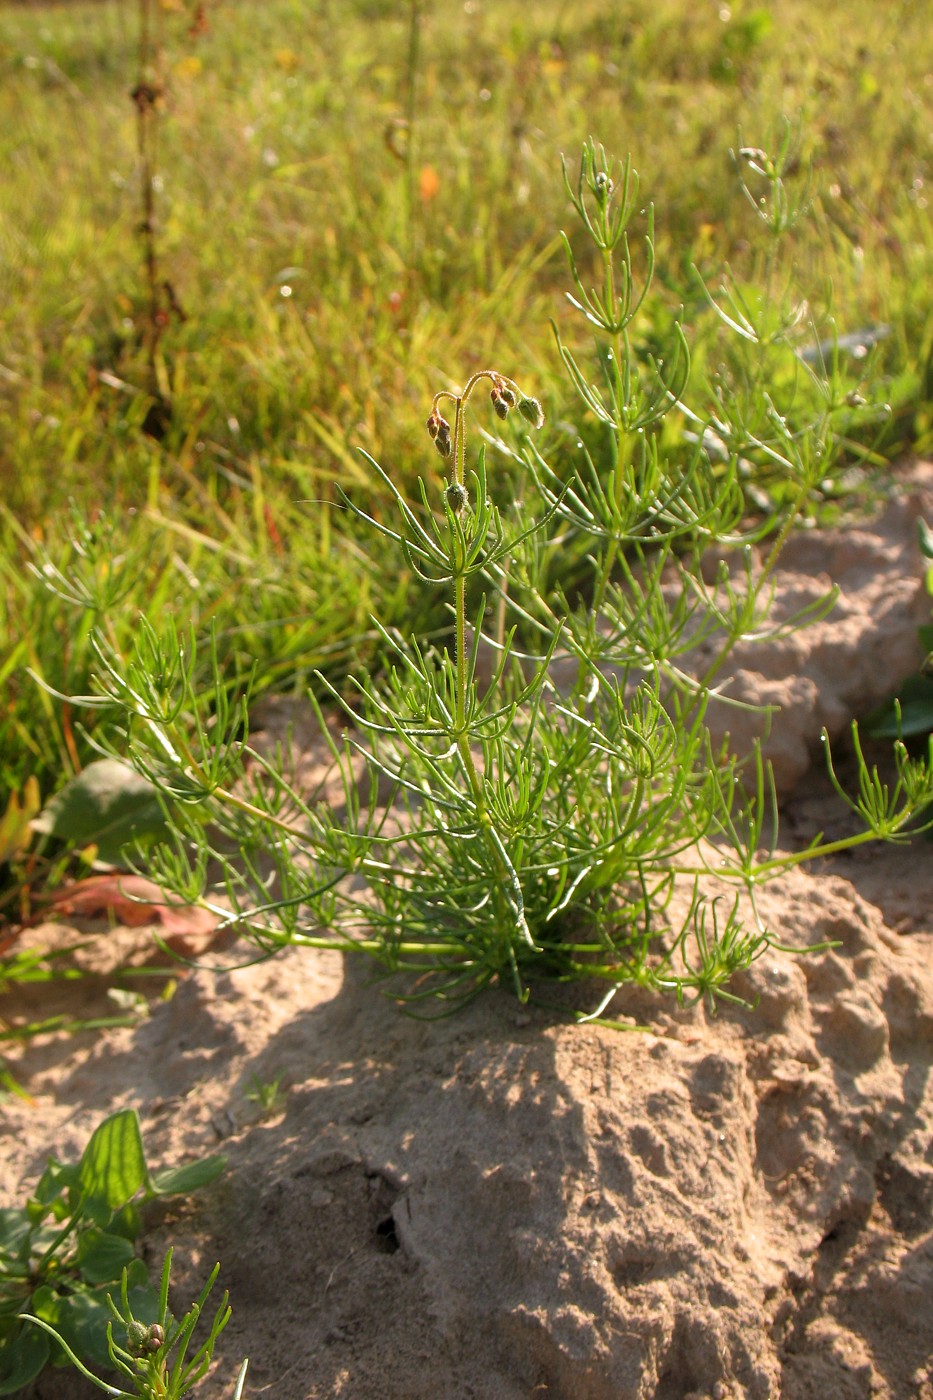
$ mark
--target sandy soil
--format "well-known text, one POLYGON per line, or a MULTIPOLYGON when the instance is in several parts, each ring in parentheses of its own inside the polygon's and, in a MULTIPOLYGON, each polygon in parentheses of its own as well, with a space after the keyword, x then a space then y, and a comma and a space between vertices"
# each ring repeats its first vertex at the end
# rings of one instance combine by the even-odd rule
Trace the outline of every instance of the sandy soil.
MULTIPOLYGON (((790 874, 766 888, 761 907, 781 940, 799 947, 829 938, 839 946, 819 955, 769 954, 753 967, 740 990, 760 998, 757 1011, 675 1010, 631 996, 617 1009, 653 1026, 650 1034, 571 1026, 558 1013, 493 993, 452 1019, 429 1025, 404 1018, 355 962, 294 951, 251 968, 193 971, 134 1028, 33 1041, 13 1064, 35 1102, 4 1101, 0 1199, 12 1203, 36 1177, 49 1150, 75 1159, 102 1116, 126 1104, 139 1109, 150 1161, 165 1166, 220 1148, 230 1157, 227 1174, 190 1200, 147 1210, 143 1249, 155 1268, 172 1242, 179 1300, 190 1297, 217 1258, 235 1310, 202 1400, 229 1395, 240 1358, 251 1357, 247 1394, 287 1400, 527 1400, 687 1400, 692 1397, 806 1400, 933 1399, 933 844, 872 848, 790 874), (283 1105, 268 1117, 246 1096, 252 1083, 282 1077, 283 1105)), ((929 610, 911 532, 919 508, 930 518, 932 469, 918 468, 913 479, 926 491, 869 526, 793 546, 783 586, 806 593, 834 576, 844 590, 839 610, 807 640, 745 658, 735 684, 783 705, 770 741, 785 792, 783 842, 845 831, 849 818, 809 756, 822 722, 836 731, 917 662, 915 625, 929 610)), ((96 972, 82 982, 36 991, 19 1011, 107 1011, 106 991, 120 962, 151 958, 150 932, 77 917, 30 932, 35 940, 94 935, 83 957, 96 972)), ((67 1400, 93 1392, 70 1373, 43 1376, 27 1400, 67 1400)))

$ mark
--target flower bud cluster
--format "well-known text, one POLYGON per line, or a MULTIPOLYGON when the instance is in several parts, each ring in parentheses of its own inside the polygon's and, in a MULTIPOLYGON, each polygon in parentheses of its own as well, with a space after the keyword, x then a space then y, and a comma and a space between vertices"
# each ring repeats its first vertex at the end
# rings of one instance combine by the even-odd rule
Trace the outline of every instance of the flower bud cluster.
POLYGON ((129 1323, 127 1331, 127 1349, 132 1356, 141 1358, 147 1355, 155 1355, 160 1349, 164 1342, 164 1333, 161 1326, 157 1324, 147 1325, 135 1319, 129 1323))
POLYGON ((521 394, 517 396, 515 390, 500 376, 495 376, 490 396, 495 410, 500 419, 505 419, 512 408, 517 407, 519 414, 536 429, 540 429, 544 422, 544 414, 540 404, 537 400, 521 394))
POLYGON ((511 409, 515 406, 516 398, 514 393, 501 377, 496 376, 493 381, 493 386, 490 396, 495 412, 500 419, 504 420, 511 409))
POLYGON ((450 423, 434 408, 427 421, 427 429, 441 457, 447 459, 451 456, 452 446, 450 423))
MULTIPOLYGON (((471 378, 462 396, 456 399, 458 416, 469 397, 474 386, 483 379, 491 382, 490 398, 497 416, 502 420, 506 419, 512 409, 517 408, 520 415, 535 429, 540 429, 544 422, 544 413, 538 400, 524 395, 512 381, 497 373, 489 371, 480 371, 471 378)), ((437 408, 437 400, 446 396, 438 394, 426 423, 428 432, 440 456, 446 460, 453 455, 453 444, 450 424, 437 408)), ((451 504, 451 508, 458 514, 460 508, 451 504)))

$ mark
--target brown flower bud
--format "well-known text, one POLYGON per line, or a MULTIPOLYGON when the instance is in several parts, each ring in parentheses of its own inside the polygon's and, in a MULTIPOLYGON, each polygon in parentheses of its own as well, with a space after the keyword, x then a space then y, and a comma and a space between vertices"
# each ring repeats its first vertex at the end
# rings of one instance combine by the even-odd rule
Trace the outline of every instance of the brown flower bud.
POLYGON ((162 1327, 158 1324, 153 1324, 148 1328, 146 1342, 146 1349, 152 1354, 156 1354, 164 1343, 164 1333, 162 1327))
POLYGON ((500 388, 494 387, 491 392, 490 396, 493 406, 498 417, 503 420, 507 417, 509 410, 509 405, 505 400, 500 388))
POLYGON ((434 440, 436 449, 444 459, 451 457, 452 447, 450 429, 449 425, 444 419, 440 419, 438 430, 434 440))
POLYGON ((445 458, 451 456, 451 437, 450 426, 446 419, 435 408, 428 419, 426 425, 429 433, 440 455, 445 458))
POLYGON ((140 113, 143 114, 155 107, 162 91, 157 87, 144 83, 140 83, 128 94, 140 113))

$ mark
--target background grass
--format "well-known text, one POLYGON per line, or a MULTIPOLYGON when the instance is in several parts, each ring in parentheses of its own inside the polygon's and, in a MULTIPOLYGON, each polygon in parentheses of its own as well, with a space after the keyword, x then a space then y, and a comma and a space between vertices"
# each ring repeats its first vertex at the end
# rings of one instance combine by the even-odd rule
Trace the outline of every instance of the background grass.
POLYGON ((933 171, 933 34, 919 4, 799 0, 701 5, 680 0, 389 3, 385 0, 220 0, 202 5, 166 0, 152 8, 165 92, 156 109, 155 203, 159 268, 184 316, 171 314, 149 356, 136 107, 128 95, 140 79, 139 7, 130 0, 8 5, 0 13, 0 491, 0 679, 0 804, 35 776, 45 798, 92 754, 73 713, 41 694, 27 667, 64 692, 84 692, 93 664, 85 643, 94 613, 47 592, 50 562, 66 576, 85 567, 71 544, 75 519, 110 523, 95 569, 123 569, 127 587, 107 611, 116 638, 128 636, 143 605, 216 630, 233 686, 255 665, 258 688, 301 686, 314 666, 344 667, 370 653, 369 611, 438 626, 438 604, 413 588, 399 560, 369 558, 333 502, 336 482, 378 511, 376 488, 357 449, 365 448, 404 481, 435 469, 423 423, 433 393, 490 364, 518 377, 548 408, 546 453, 570 459, 580 425, 567 425, 573 393, 560 374, 551 320, 575 349, 583 341, 563 298, 568 279, 556 232, 569 220, 559 167, 591 134, 642 172, 642 195, 657 205, 658 293, 648 312, 644 354, 662 343, 680 306, 706 373, 718 371, 713 323, 695 268, 714 285, 726 265, 759 296, 790 285, 801 306, 800 343, 883 323, 891 332, 851 375, 854 388, 892 407, 869 442, 876 465, 930 444, 933 246, 927 202, 933 171), (778 141, 786 119, 796 132, 797 188, 813 192, 812 216, 796 229, 765 286, 768 235, 741 191, 730 150, 778 141), (149 434, 154 394, 172 405, 159 437, 149 434))

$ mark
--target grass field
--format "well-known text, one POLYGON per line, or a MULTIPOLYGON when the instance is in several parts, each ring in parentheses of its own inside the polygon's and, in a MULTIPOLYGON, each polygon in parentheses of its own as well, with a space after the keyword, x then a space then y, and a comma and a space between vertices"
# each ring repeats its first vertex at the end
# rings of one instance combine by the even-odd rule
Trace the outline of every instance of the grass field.
MULTIPOLYGON (((865 361, 846 363, 854 391, 880 408, 849 454, 880 466, 930 442, 933 246, 927 202, 933 171, 933 39, 921 5, 774 0, 772 4, 607 3, 271 0, 264 4, 78 0, 68 4, 7 4, 0 13, 0 536, 0 804, 51 795, 93 752, 79 724, 96 719, 42 691, 29 672, 64 694, 84 694, 95 665, 87 640, 102 618, 114 647, 125 646, 142 608, 215 633, 232 688, 253 668, 257 690, 301 687, 315 666, 338 673, 373 651, 369 612, 440 626, 444 609, 413 585, 401 559, 373 558, 334 501, 337 484, 380 509, 380 491, 358 449, 364 448, 410 485, 435 467, 423 426, 433 393, 494 362, 537 393, 549 413, 541 449, 571 472, 578 434, 596 442, 599 425, 581 423, 556 350, 552 321, 574 350, 588 341, 564 295, 569 283, 558 231, 570 226, 560 158, 574 170, 588 135, 641 172, 641 199, 655 203, 656 284, 642 321, 640 354, 665 344, 679 308, 695 345, 695 383, 723 373, 703 278, 715 291, 727 264, 749 297, 799 305, 799 346, 881 325, 889 329, 865 361), (786 187, 810 212, 776 241, 742 191, 740 146, 776 148, 789 135, 786 187)), ((856 479, 843 473, 825 495, 836 498, 856 479)))

